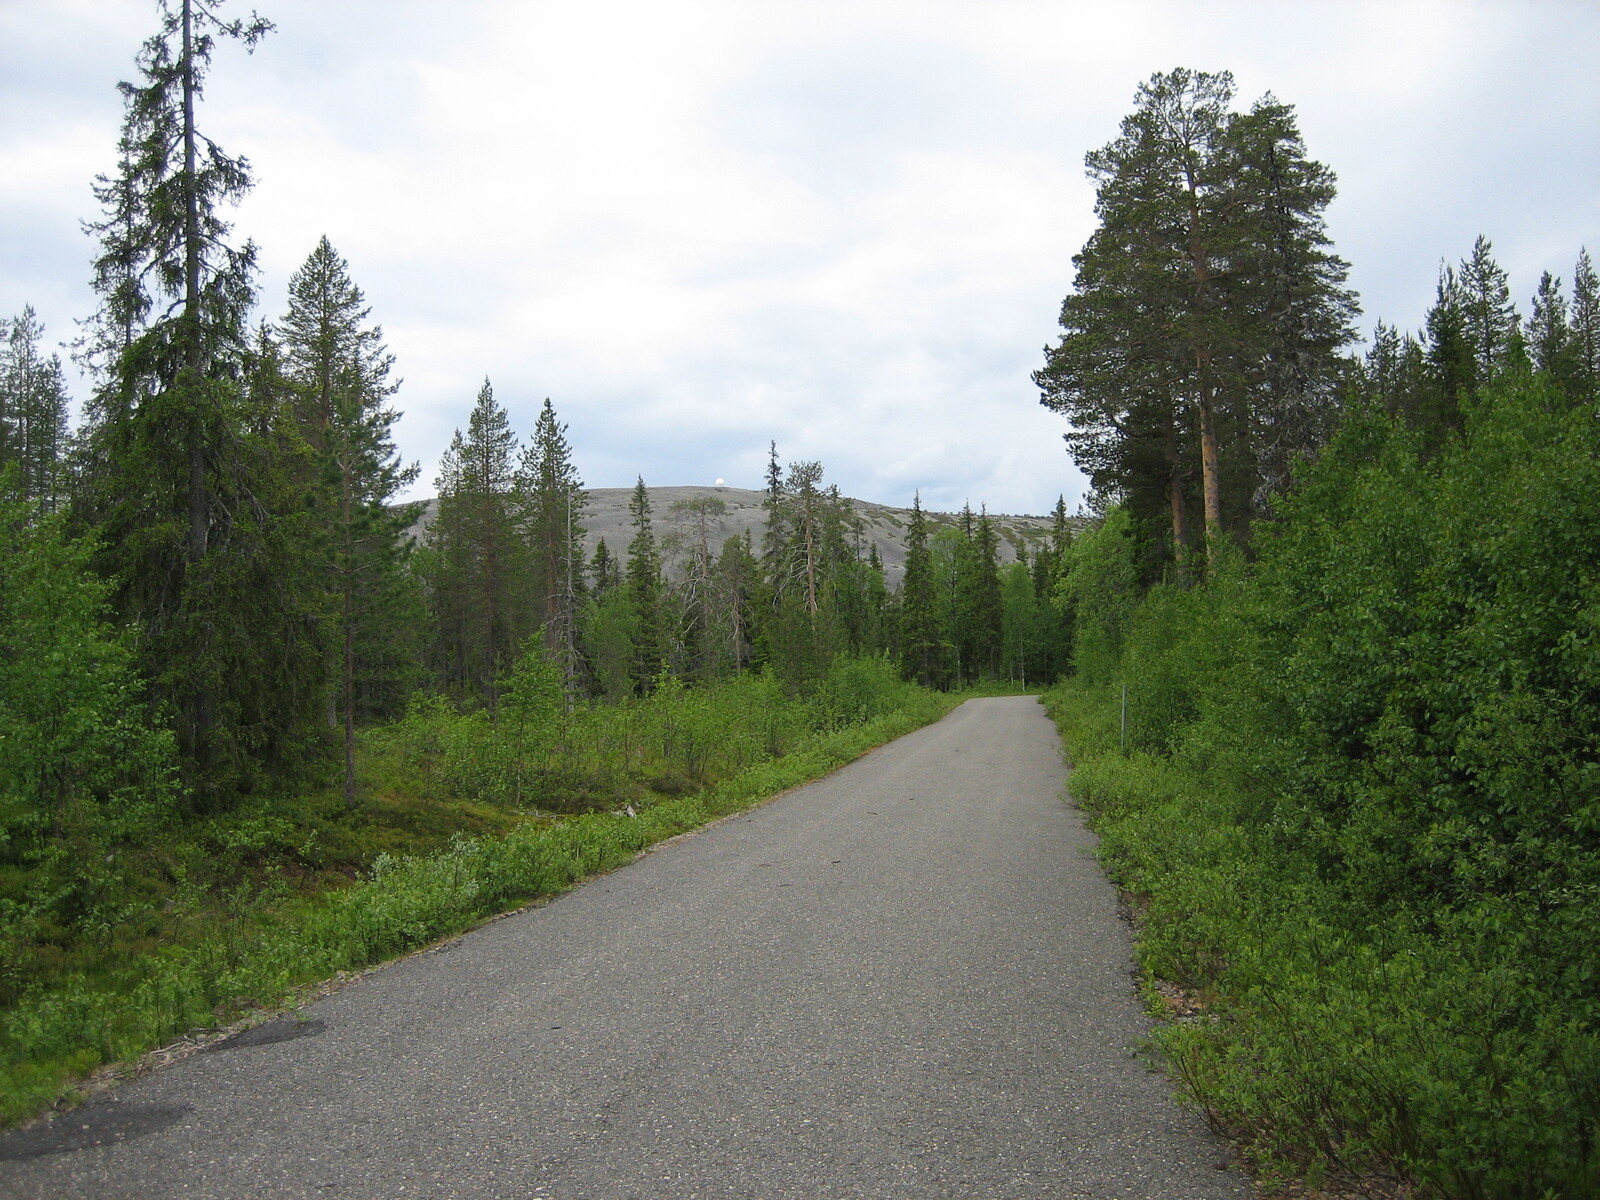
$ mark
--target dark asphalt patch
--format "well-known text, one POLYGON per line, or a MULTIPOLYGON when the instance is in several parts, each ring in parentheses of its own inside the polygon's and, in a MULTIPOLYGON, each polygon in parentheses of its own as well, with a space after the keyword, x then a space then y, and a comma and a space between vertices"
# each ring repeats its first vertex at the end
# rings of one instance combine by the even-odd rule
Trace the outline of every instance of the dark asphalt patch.
POLYGON ((207 1052, 214 1052, 279 1043, 299 1038, 319 1035, 325 1031, 327 1025, 321 1020, 300 1020, 287 1018, 272 1021, 240 1032, 218 1042, 207 1048, 207 1052))
POLYGON ((125 1141, 166 1128, 194 1110, 189 1105, 165 1103, 124 1103, 112 1100, 93 1103, 42 1124, 0 1135, 0 1161, 25 1159, 80 1150, 125 1141))

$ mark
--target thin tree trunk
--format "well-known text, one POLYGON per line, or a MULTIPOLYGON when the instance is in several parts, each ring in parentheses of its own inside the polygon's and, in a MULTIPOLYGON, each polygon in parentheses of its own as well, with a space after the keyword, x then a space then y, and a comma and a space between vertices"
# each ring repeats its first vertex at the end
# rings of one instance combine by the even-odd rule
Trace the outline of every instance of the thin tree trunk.
POLYGON ((353 810, 356 806, 354 711, 356 626, 355 615, 355 567, 351 531, 352 526, 351 495, 353 485, 348 461, 342 465, 341 513, 344 567, 341 622, 343 635, 342 690, 344 758, 344 797, 347 808, 353 810))
MULTIPOLYGON (((484 667, 485 673, 485 693, 489 709, 492 713, 497 707, 496 672, 496 629, 499 617, 498 609, 496 543, 493 521, 493 500, 489 493, 485 481, 482 514, 485 537, 484 578, 485 602, 484 667)), ((485 480, 489 474, 485 470, 485 480)))
MULTIPOLYGON (((200 236, 197 185, 197 149, 196 144, 191 0, 182 0, 183 103, 185 284, 184 313, 187 330, 186 365, 192 373, 191 385, 198 385, 204 365, 201 341, 200 282, 200 236)), ((204 425, 197 401, 192 407, 188 437, 188 497, 190 562, 197 562, 204 557, 207 546, 206 498, 204 491, 204 425)))
MULTIPOLYGON (((184 169, 183 179, 185 276, 184 320, 187 342, 184 365, 192 391, 187 431, 187 456, 188 564, 191 568, 203 560, 208 550, 208 507, 205 483, 205 424, 202 411, 204 359, 201 335, 200 286, 200 233, 195 116, 195 84, 191 0, 182 0, 183 123, 184 169)), ((211 719, 209 689, 204 681, 199 681, 192 699, 193 756, 202 769, 207 765, 211 719)))
MULTIPOLYGON (((1208 345, 1195 345, 1196 380, 1200 429, 1203 501, 1208 563, 1213 554, 1220 531, 1220 492, 1218 480, 1218 460, 1214 413, 1214 389, 1211 377, 1211 351, 1208 345)), ((1208 256, 1201 238, 1201 219, 1197 183, 1192 168, 1185 168, 1189 197, 1190 251, 1195 292, 1195 311, 1197 315, 1203 311, 1210 277, 1208 256)))
POLYGON ((1220 506, 1220 492, 1218 478, 1218 452, 1214 413, 1214 390, 1209 379, 1209 352, 1200 348, 1196 353, 1197 373, 1199 377, 1199 413, 1204 514, 1208 563, 1215 553, 1216 545, 1221 533, 1220 506))
POLYGON ((1174 446, 1169 477, 1169 493, 1174 551, 1174 556, 1180 578, 1186 578, 1188 571, 1188 553, 1186 523, 1185 518, 1183 477, 1174 446))
POLYGON ((815 568, 815 555, 812 518, 808 512, 805 521, 805 542, 807 589, 807 610, 814 618, 818 611, 815 568))

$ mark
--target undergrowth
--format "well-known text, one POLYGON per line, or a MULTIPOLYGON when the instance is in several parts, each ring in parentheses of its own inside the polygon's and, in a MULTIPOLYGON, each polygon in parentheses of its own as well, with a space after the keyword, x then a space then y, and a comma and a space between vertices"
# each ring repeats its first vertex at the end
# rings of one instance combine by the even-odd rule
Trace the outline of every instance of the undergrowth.
POLYGON ((1263 1178, 1385 1177, 1408 1182, 1422 1196, 1564 1200, 1600 1195, 1593 1143, 1583 1138, 1600 1108, 1600 1041, 1570 1001, 1549 992, 1549 962, 1533 957, 1524 918, 1509 905, 1496 915, 1486 902, 1463 917, 1426 919, 1405 905, 1372 912, 1320 876, 1252 797, 1196 765, 1193 756, 1119 750, 1119 698, 1111 689, 1063 684, 1045 695, 1073 762, 1070 791, 1090 815, 1109 874, 1131 896, 1139 917, 1136 955, 1147 979, 1173 982, 1194 997, 1199 1016, 1161 1024, 1153 1041, 1192 1101, 1216 1130, 1233 1138, 1263 1178))
POLYGON ((1463 1200, 1565 1200, 1600 1196, 1600 720, 1599 495, 1593 485, 1598 434, 1591 414, 1562 410, 1536 382, 1488 395, 1459 438, 1427 457, 1407 430, 1378 413, 1356 413, 1258 538, 1253 565, 1219 556, 1203 586, 1160 585, 1093 628, 1081 618, 1081 675, 1046 694, 1074 767, 1070 786, 1098 830, 1106 866, 1141 914, 1138 955, 1145 971, 1194 995, 1201 1015, 1161 1027, 1155 1039, 1198 1108, 1266 1174, 1388 1176, 1424 1195, 1463 1200))
POLYGON ((794 697, 761 675, 690 690, 669 679, 648 699, 566 713, 545 687, 518 718, 515 698, 493 718, 425 700, 402 722, 366 733, 361 761, 364 802, 348 811, 331 786, 312 794, 258 802, 201 827, 191 838, 152 850, 122 882, 126 913, 105 935, 12 950, 32 971, 0 1012, 0 1124, 13 1123, 73 1094, 74 1081, 103 1064, 127 1061, 179 1034, 223 1024, 249 1009, 281 1005, 310 984, 395 957, 627 862, 651 845, 818 777, 944 714, 959 700, 902 683, 882 660, 841 661, 808 697, 794 697))

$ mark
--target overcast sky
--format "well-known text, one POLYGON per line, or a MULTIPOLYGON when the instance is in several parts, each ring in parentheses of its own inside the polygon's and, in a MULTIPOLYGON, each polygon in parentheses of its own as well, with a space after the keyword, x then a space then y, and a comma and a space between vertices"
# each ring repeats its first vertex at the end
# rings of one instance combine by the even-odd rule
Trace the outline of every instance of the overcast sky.
MULTIPOLYGON (((255 7, 279 27, 250 57, 234 44, 218 49, 200 128, 253 166, 256 187, 233 220, 260 247, 262 316, 282 315, 288 278, 324 233, 347 259, 403 375, 397 442, 423 469, 416 495, 431 495, 439 457, 487 377, 522 435, 550 396, 589 487, 714 483, 759 488, 770 439, 784 461, 817 458, 846 493, 879 502, 955 509, 967 500, 1003 512, 1045 512, 1061 492, 1075 508, 1083 486, 1031 381, 1095 217, 1082 157, 1113 138, 1141 80, 1177 66, 1235 73, 1241 107, 1268 91, 1296 107, 1310 154, 1337 172, 1340 191, 1327 222, 1363 304, 1363 333, 1379 318, 1414 330, 1432 298, 1441 259, 1460 260, 1480 232, 1491 238, 1523 311, 1543 269, 1568 280, 1581 245, 1600 257, 1600 5, 1585 1, 1240 3, 1032 0, 736 0, 560 0, 263 0, 255 7)), ((154 0, 0 0, 0 316, 34 305, 53 344, 96 307, 88 285, 93 176, 113 170, 122 110, 116 85, 157 23, 154 0)))

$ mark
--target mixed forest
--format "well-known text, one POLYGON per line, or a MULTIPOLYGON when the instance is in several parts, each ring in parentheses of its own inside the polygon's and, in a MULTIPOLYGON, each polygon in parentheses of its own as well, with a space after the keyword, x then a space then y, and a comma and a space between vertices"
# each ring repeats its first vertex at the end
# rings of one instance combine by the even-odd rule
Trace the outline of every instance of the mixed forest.
POLYGON ((1045 687, 1109 867, 1138 911, 1148 1000, 1177 1014, 1156 1037, 1194 1101, 1266 1173, 1365 1178, 1457 1197, 1566 1197, 1600 1192, 1600 538, 1600 280, 1581 249, 1568 284, 1546 272, 1523 313, 1486 237, 1441 275, 1417 333, 1380 322, 1357 353, 1358 306, 1324 221, 1336 180, 1304 147, 1293 108, 1270 96, 1241 108, 1228 75, 1179 70, 1151 77, 1114 140, 1087 156, 1098 214, 1035 381, 1094 489, 1086 515, 1057 506, 1051 537, 1003 565, 995 525, 981 508, 937 524, 912 508, 903 580, 892 591, 851 507, 816 462, 769 462, 762 536, 723 537, 717 498, 687 501, 661 536, 644 480, 634 490, 627 544, 584 549, 585 486, 552 401, 521 434, 485 379, 436 471, 437 510, 419 535, 418 467, 399 460, 397 364, 345 258, 323 237, 277 299, 257 294, 254 246, 227 223, 251 171, 204 134, 204 85, 219 48, 252 48, 272 27, 204 0, 170 0, 136 60, 114 169, 96 181, 90 269, 98 302, 70 348, 94 381, 74 427, 61 362, 29 307, 0 325, 0 1121, 26 1117, 93 1068, 419 944, 620 861, 652 842, 819 772, 944 711, 964 686, 1045 687))
POLYGON ((1600 1195, 1600 640, 1600 490, 1600 280, 1581 248, 1568 285, 1543 273, 1524 314, 1485 237, 1439 275, 1435 300, 1416 334, 1379 322, 1363 354, 1350 353, 1356 304, 1323 222, 1334 176, 1307 155, 1290 108, 1269 96, 1241 111, 1228 76, 1178 70, 1151 77, 1114 141, 1087 156, 1099 217, 1061 311, 1062 335, 1035 376, 1044 404, 1069 418, 1068 446, 1094 482, 1098 520, 1066 553, 1052 596, 1072 629, 1071 671, 1046 694, 1075 765, 1071 787, 1098 824, 1104 857, 1141 917, 1141 954, 1151 1007, 1178 1015, 1156 1038, 1195 1103, 1266 1173, 1361 1183, 1369 1194, 1544 1198, 1600 1195))

